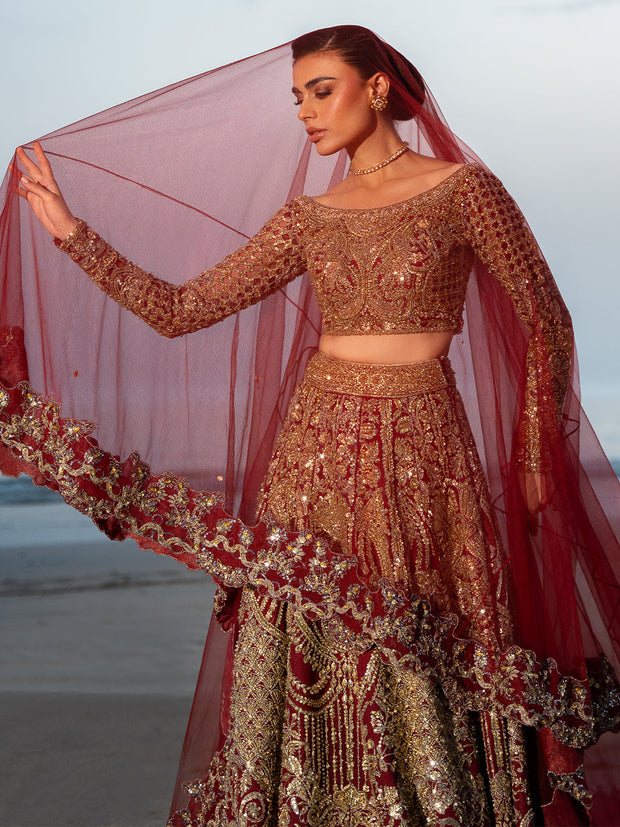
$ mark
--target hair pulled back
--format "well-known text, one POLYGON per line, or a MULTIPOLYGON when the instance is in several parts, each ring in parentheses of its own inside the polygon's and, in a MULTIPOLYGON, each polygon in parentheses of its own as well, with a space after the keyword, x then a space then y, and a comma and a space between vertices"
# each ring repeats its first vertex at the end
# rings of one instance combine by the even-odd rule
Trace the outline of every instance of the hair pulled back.
POLYGON ((370 30, 357 25, 342 25, 317 30, 303 35, 292 41, 292 52, 293 62, 305 56, 319 52, 336 52, 344 62, 356 69, 364 81, 378 72, 386 74, 390 81, 389 105, 388 112, 394 120, 405 121, 413 118, 419 106, 424 104, 426 93, 424 81, 417 69, 405 57, 370 30))

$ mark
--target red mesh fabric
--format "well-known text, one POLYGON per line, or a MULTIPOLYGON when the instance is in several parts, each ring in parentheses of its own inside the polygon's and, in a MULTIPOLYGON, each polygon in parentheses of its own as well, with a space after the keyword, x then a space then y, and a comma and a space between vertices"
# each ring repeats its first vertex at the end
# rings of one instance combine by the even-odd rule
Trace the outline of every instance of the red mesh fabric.
MULTIPOLYGON (((320 319, 306 276, 257 305, 211 328, 175 341, 164 340, 102 295, 52 243, 14 192, 8 172, 1 189, 4 201, 0 229, 0 377, 7 388, 26 375, 35 391, 59 400, 64 417, 93 421, 101 448, 124 457, 136 450, 156 474, 172 468, 198 490, 225 490, 227 509, 252 523, 257 492, 292 391, 318 341, 320 319), (23 330, 24 348, 14 330, 23 330)), ((46 136, 42 141, 70 207, 134 262, 178 284, 234 250, 292 195, 323 192, 346 172, 345 157, 317 158, 296 121, 290 93, 290 49, 287 45, 138 98, 46 136)), ((558 663, 560 671, 584 680, 587 660, 605 653, 618 673, 620 650, 620 497, 618 484, 579 405, 576 359, 559 429, 546 427, 555 414, 544 351, 538 361, 542 452, 550 461, 542 474, 549 503, 532 517, 522 496, 522 476, 512 460, 524 393, 524 368, 528 334, 500 286, 478 265, 469 284, 464 332, 455 337, 450 355, 487 473, 516 596, 516 643, 558 663)), ((413 149, 452 161, 476 160, 474 154, 449 130, 429 93, 423 105, 408 90, 417 84, 398 55, 385 45, 385 56, 414 118, 398 127, 413 149)), ((201 735, 191 725, 184 759, 190 775, 203 774, 216 740, 217 721, 206 713, 220 692, 200 679, 192 721, 200 723, 201 735)), ((549 737, 541 740, 541 771, 574 773, 581 756, 549 737)), ((42 483, 41 473, 5 451, 3 473, 25 471, 42 483)), ((224 666, 223 636, 212 633, 207 653, 224 666)), ((614 799, 606 779, 607 798, 598 817, 613 823, 614 799)), ((592 762, 592 786, 597 789, 606 762, 592 762)), ((556 794, 549 812, 571 811, 562 794, 556 794)))

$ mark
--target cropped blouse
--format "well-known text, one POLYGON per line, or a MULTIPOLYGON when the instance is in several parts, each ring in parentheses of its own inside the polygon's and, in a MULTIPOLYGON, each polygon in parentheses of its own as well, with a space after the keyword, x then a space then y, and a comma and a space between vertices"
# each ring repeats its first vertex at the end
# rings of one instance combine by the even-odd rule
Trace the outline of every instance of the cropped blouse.
POLYGON ((243 246, 206 271, 178 287, 160 279, 129 262, 83 222, 60 245, 103 291, 166 337, 174 337, 207 327, 263 298, 308 270, 321 311, 323 333, 346 335, 411 333, 461 330, 466 288, 473 258, 477 256, 505 288, 523 324, 542 341, 531 346, 544 346, 553 372, 556 404, 561 407, 567 384, 572 345, 571 321, 541 252, 518 207, 497 178, 476 164, 466 164, 428 191, 389 206, 353 210, 325 206, 303 195, 287 203, 243 246))

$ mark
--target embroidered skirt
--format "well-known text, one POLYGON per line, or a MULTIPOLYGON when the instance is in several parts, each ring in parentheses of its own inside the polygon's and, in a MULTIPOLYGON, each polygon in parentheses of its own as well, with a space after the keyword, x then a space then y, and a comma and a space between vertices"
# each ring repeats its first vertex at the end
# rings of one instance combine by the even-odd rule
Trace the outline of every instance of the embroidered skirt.
MULTIPOLYGON (((406 825, 508 825, 529 823, 535 805, 525 783, 529 730, 492 712, 475 713, 450 707, 438 682, 385 662, 375 647, 343 645, 319 622, 309 623, 298 611, 245 588, 239 601, 228 722, 208 777, 191 785, 189 808, 172 819, 170 825, 287 825, 398 827, 406 825)), ((502 551, 495 528, 486 482, 447 357, 410 365, 368 365, 340 361, 319 353, 313 358, 293 398, 262 491, 260 510, 285 527, 323 533, 358 558, 369 590, 388 580, 427 601, 435 613, 457 615, 462 634, 501 648, 510 641, 509 584, 504 581, 502 551)))

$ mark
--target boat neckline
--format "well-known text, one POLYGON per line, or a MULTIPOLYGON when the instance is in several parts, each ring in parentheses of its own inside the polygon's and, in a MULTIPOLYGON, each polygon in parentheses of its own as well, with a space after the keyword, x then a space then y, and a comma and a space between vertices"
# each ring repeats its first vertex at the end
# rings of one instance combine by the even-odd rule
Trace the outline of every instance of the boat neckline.
POLYGON ((304 200, 321 209, 339 212, 352 213, 360 213, 377 211, 405 205, 431 194, 438 190, 457 176, 464 170, 477 166, 474 162, 464 163, 464 164, 437 183, 431 187, 421 192, 402 200, 379 206, 355 208, 341 207, 323 204, 313 197, 306 195, 299 196, 304 200))

